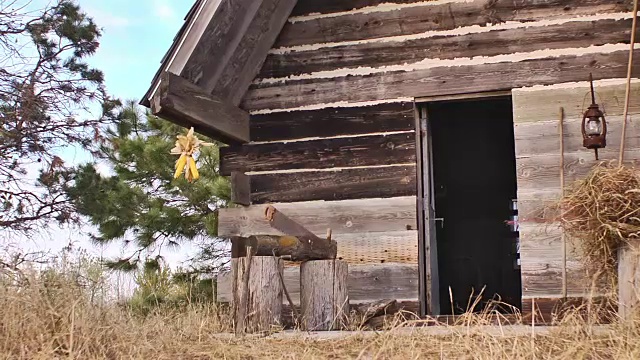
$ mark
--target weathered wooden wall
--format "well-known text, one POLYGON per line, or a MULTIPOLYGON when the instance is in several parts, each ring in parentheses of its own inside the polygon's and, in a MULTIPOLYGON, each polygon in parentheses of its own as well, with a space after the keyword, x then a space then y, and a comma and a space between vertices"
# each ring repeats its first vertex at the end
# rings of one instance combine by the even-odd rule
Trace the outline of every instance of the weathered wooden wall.
MULTIPOLYGON (((570 186, 572 182, 585 176, 596 162, 594 152, 586 149, 582 145, 581 124, 583 112, 590 103, 588 82, 580 82, 574 84, 513 90, 520 231, 521 268, 523 283, 523 297, 527 303, 532 298, 557 299, 563 295, 563 252, 562 231, 554 220, 553 205, 561 195, 560 165, 559 107, 563 107, 565 112, 564 127, 564 173, 566 186, 570 186)), ((596 100, 605 112, 608 126, 607 148, 600 151, 600 160, 613 160, 618 159, 625 94, 624 80, 606 80, 595 82, 596 100)), ((568 297, 582 297, 591 294, 592 281, 582 266, 577 240, 567 239, 566 285, 568 297)), ((625 161, 636 165, 640 160, 640 118, 636 118, 640 111, 640 82, 633 81, 625 145, 625 161)), ((602 290, 595 288, 595 294, 599 294, 602 290)))
MULTIPOLYGON (((251 113, 251 144, 221 149, 221 172, 242 171, 250 176, 253 205, 246 209, 227 209, 220 212, 220 235, 250 235, 273 231, 260 220, 263 203, 278 202, 277 208, 320 235, 330 226, 339 245, 339 255, 351 263, 388 273, 401 266, 415 267, 409 298, 417 299, 416 172, 414 98, 498 90, 581 81, 592 71, 596 79, 625 77, 631 19, 631 1, 581 0, 472 0, 468 1, 370 0, 300 0, 240 106, 251 113)), ((538 233, 540 256, 558 257, 552 252, 555 237, 538 233)), ((532 162, 530 173, 556 172, 557 162, 553 158, 542 165, 532 162)), ((382 286, 369 298, 396 297, 390 286, 382 286)), ((538 179, 528 180, 521 175, 519 181, 539 182, 540 186, 555 186, 552 180, 538 179)), ((574 153, 567 163, 580 165, 580 153, 574 153)), ((519 156, 519 173, 527 172, 525 158, 519 156)), ((549 141, 517 142, 530 144, 531 151, 549 141)), ((527 291, 527 296, 547 296, 549 292, 527 291)), ((524 227, 524 236, 537 229, 524 227)), ((541 289, 558 285, 540 283, 541 289)), ((527 286, 537 279, 528 276, 527 286)), ((640 56, 636 56, 636 65, 640 65, 640 56)))

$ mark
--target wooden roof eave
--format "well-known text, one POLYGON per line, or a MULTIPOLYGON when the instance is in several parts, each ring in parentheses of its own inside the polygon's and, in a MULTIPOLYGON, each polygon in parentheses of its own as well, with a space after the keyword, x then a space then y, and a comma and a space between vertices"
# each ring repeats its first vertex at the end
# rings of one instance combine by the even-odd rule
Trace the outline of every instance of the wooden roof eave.
POLYGON ((297 0, 237 0, 231 1, 209 0, 197 0, 185 18, 184 24, 174 39, 140 104, 151 109, 154 114, 185 127, 193 127, 198 132, 227 143, 249 142, 248 114, 238 107, 288 18, 297 0), (177 93, 186 89, 186 93, 177 93))

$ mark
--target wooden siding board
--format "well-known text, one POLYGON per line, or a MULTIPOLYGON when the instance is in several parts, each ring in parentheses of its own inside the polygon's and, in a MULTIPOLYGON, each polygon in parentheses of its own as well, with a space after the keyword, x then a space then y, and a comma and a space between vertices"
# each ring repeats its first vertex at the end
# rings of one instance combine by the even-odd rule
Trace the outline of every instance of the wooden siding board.
MULTIPOLYGON (((369 302, 382 299, 417 300, 418 294, 418 276, 417 265, 397 264, 359 265, 349 264, 348 287, 349 300, 352 304, 369 302)), ((300 282, 299 267, 289 267, 284 270, 285 285, 294 303, 299 305, 300 297, 300 282)), ((229 273, 218 275, 218 288, 217 297, 219 302, 231 302, 231 297, 229 273)))
MULTIPOLYGON (((340 0, 299 0, 292 12, 292 16, 298 16, 319 13, 326 14, 347 11, 354 9, 358 9, 375 6, 389 2, 389 0, 352 0, 348 1, 340 0)), ((425 0, 393 0, 394 3, 404 4, 420 2, 425 0)))
POLYGON ((252 115, 250 123, 252 141, 267 141, 290 140, 314 137, 331 137, 336 136, 413 130, 414 115, 412 102, 400 102, 359 107, 335 108, 271 113, 267 114, 252 115))
MULTIPOLYGON (((383 99, 430 96, 502 90, 537 85, 545 85, 584 80, 585 74, 593 72, 594 79, 615 78, 624 78, 627 72, 628 51, 618 51, 610 53, 595 53, 578 56, 574 55, 508 62, 468 65, 435 67, 421 70, 378 73, 364 75, 309 79, 288 81, 284 83, 254 84, 245 98, 243 107, 250 110, 263 109, 283 109, 327 103, 372 101, 383 99)), ((634 68, 632 76, 637 77, 640 73, 640 56, 634 56, 634 68)))
MULTIPOLYGON (((489 1, 483 0, 477 0, 468 2, 444 2, 394 10, 375 12, 363 12, 296 22, 286 24, 276 42, 275 48, 328 42, 351 41, 373 38, 414 34, 437 30, 448 30, 470 26, 485 26, 512 21, 529 22, 544 19, 566 18, 612 12, 623 12, 632 10, 632 4, 630 0, 611 2, 600 0, 526 0, 517 2, 506 0, 489 1)), ((352 1, 347 1, 345 6, 353 8, 352 1)))
POLYGON ((406 164, 415 162, 415 137, 414 132, 388 135, 376 135, 346 138, 338 138, 303 141, 287 143, 271 143, 225 147, 220 149, 220 173, 227 176, 233 171, 248 172, 299 169, 311 169, 398 164, 406 164))
POLYGON ((415 166, 394 166, 392 167, 347 169, 335 171, 321 171, 290 173, 277 173, 251 176, 251 191, 253 203, 287 202, 321 200, 337 200, 367 198, 383 198, 416 195, 416 173, 415 166))
MULTIPOLYGON (((318 236, 325 236, 327 228, 331 228, 335 236, 348 233, 382 232, 412 230, 416 230, 416 198, 412 196, 383 199, 366 199, 331 201, 317 201, 293 203, 279 203, 273 204, 276 208, 318 236)), ((265 205, 253 205, 248 207, 219 209, 219 226, 218 233, 222 237, 260 235, 281 235, 278 231, 272 228, 264 218, 265 205)))
MULTIPOLYGON (((562 243, 561 236, 562 232, 557 223, 546 223, 542 224, 525 222, 520 224, 520 252, 523 296, 543 296, 562 294, 562 243)), ((579 250, 574 242, 567 240, 567 288, 569 296, 583 296, 590 293, 591 281, 581 262, 579 250)))
POLYGON ((629 43, 631 25, 632 19, 620 20, 605 19, 591 22, 579 21, 556 25, 506 29, 455 36, 441 36, 394 42, 377 42, 316 49, 318 50, 270 54, 257 78, 279 78, 295 75, 345 68, 356 68, 362 66, 377 67, 417 62, 426 59, 442 59, 469 58, 479 56, 489 56, 546 49, 574 48, 615 43, 629 43))

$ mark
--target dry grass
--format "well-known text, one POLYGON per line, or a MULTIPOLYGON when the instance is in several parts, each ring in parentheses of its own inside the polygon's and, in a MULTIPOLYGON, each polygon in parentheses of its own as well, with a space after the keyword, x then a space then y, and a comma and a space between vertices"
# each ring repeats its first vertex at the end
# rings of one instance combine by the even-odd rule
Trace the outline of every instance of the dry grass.
POLYGON ((268 336, 252 335, 237 337, 229 333, 228 317, 213 307, 191 307, 179 311, 171 310, 160 311, 144 318, 135 316, 127 308, 114 305, 92 305, 81 289, 63 281, 43 283, 42 279, 32 278, 29 285, 11 286, 5 283, 0 288, 0 358, 7 359, 270 359, 335 359, 339 358, 384 359, 450 358, 455 359, 640 359, 640 320, 612 325, 608 328, 596 326, 577 312, 573 315, 569 313, 554 329, 546 330, 524 326, 488 326, 490 312, 463 317, 456 326, 428 327, 410 327, 422 323, 411 320, 404 320, 401 315, 389 324, 391 329, 380 332, 356 332, 346 336, 323 338, 304 337, 304 332, 297 332, 298 336, 278 334, 268 336))
POLYGON ((640 178, 636 169, 625 166, 620 167, 612 162, 604 162, 594 167, 586 178, 575 183, 568 191, 559 204, 561 211, 560 222, 567 235, 576 242, 577 247, 581 252, 584 263, 593 274, 601 274, 606 280, 614 280, 617 272, 617 249, 627 241, 638 238, 640 234, 640 178))

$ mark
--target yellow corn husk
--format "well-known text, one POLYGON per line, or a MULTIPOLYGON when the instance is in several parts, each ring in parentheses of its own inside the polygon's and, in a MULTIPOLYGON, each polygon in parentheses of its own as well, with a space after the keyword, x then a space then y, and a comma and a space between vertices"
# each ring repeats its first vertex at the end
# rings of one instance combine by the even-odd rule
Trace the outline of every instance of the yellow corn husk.
POLYGON ((199 173, 196 164, 195 159, 191 158, 190 158, 188 162, 189 166, 190 172, 194 180, 197 180, 199 177, 199 173))
POLYGON ((186 154, 182 154, 178 160, 176 162, 176 170, 174 174, 174 178, 178 178, 183 171, 184 171, 187 161, 187 156, 186 154))

